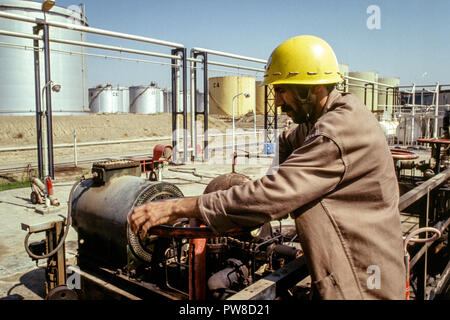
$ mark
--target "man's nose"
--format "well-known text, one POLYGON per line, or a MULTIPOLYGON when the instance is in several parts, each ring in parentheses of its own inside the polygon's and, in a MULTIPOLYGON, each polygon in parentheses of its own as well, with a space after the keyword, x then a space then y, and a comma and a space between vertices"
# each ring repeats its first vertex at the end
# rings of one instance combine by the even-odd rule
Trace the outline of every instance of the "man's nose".
POLYGON ((275 98, 274 103, 276 107, 282 106, 284 103, 284 101, 281 94, 276 92, 275 93, 275 98))

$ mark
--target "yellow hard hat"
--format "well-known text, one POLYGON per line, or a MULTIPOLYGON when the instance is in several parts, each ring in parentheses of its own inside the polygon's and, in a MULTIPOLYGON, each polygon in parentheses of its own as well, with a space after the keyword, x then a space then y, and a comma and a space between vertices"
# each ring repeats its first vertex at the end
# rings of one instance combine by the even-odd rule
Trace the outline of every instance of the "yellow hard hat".
POLYGON ((278 46, 272 53, 267 63, 263 83, 264 85, 273 84, 295 84, 308 85, 331 84, 343 81, 343 78, 339 72, 338 63, 334 52, 327 42, 317 37, 308 35, 304 35, 291 38, 278 46))

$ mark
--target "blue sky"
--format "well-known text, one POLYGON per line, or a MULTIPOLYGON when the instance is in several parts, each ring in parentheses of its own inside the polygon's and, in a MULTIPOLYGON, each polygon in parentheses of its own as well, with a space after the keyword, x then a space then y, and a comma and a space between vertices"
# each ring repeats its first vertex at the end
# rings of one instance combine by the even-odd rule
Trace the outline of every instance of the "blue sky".
MULTIPOLYGON (((180 43, 189 49, 193 47, 203 47, 262 59, 266 59, 277 45, 291 37, 303 34, 312 34, 325 39, 334 49, 339 62, 349 65, 350 71, 377 71, 380 77, 400 77, 401 84, 422 83, 450 83, 450 25, 448 18, 450 11, 450 0, 347 0, 343 1, 325 0, 307 1, 295 0, 275 1, 259 0, 222 0, 160 1, 138 0, 84 0, 89 26, 180 43), (370 15, 366 10, 371 4, 380 7, 380 29, 369 30, 366 23, 370 15)), ((142 84, 154 79, 164 87, 169 84, 166 76, 171 74, 167 66, 101 60, 97 58, 88 58, 89 85, 107 81, 125 85, 142 84)), ((168 48, 89 35, 88 41, 122 46, 166 53, 170 52, 168 48)), ((56 4, 63 7, 80 4, 80 1, 56 0, 56 4)))

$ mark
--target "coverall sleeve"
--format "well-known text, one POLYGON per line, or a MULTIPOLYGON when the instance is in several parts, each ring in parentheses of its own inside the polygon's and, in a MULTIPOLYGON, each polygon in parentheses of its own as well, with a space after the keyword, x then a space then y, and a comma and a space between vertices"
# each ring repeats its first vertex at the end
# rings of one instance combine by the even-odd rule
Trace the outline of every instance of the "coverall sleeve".
POLYGON ((252 227, 273 220, 278 219, 295 210, 321 197, 336 188, 343 177, 345 171, 345 167, 339 147, 327 137, 319 135, 309 140, 301 147, 295 150, 278 169, 274 174, 264 176, 259 179, 250 181, 242 185, 235 186, 227 190, 218 191, 200 196, 198 202, 201 214, 205 222, 218 234, 222 234, 228 230, 237 227, 252 227))

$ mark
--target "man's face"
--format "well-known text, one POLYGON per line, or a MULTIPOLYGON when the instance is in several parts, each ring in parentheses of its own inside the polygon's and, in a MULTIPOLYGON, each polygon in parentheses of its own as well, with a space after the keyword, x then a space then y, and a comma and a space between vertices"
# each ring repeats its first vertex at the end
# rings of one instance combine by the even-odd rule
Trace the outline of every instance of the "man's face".
POLYGON ((292 91, 288 86, 284 85, 274 85, 275 95, 275 106, 281 106, 283 111, 292 119, 294 123, 300 124, 308 121, 308 113, 311 113, 312 109, 312 104, 311 97, 308 98, 308 102, 300 106, 300 102, 294 98, 294 95, 292 91))

